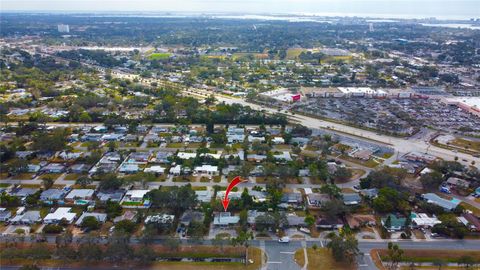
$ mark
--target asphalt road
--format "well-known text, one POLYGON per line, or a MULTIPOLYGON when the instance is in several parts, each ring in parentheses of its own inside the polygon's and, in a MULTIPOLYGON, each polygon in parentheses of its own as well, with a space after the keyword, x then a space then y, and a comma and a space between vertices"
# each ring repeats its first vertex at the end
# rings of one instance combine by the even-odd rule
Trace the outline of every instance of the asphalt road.
MULTIPOLYGON (((290 270, 301 269, 294 261, 294 253, 301 248, 303 242, 308 248, 315 244, 319 247, 325 247, 328 241, 324 240, 293 240, 289 243, 280 243, 276 240, 252 240, 250 245, 261 248, 266 251, 267 261, 262 270, 290 270)), ((437 240, 421 241, 404 240, 392 241, 399 245, 402 249, 430 249, 453 250, 480 250, 480 240, 465 240, 435 239, 437 240)), ((360 254, 357 258, 359 269, 376 269, 371 259, 369 254, 372 249, 376 249, 387 248, 388 240, 359 240, 359 246, 360 254)), ((185 240, 181 240, 183 245, 212 245, 211 240, 195 241, 185 240)), ((47 241, 51 243, 55 243, 55 236, 48 236, 47 241)), ((155 239, 154 244, 161 244, 166 240, 162 239, 155 239)), ((130 243, 138 243, 137 239, 132 239, 130 243)), ((99 242, 106 243, 106 239, 99 239, 99 242)), ((0 237, 0 243, 6 239, 0 237)), ((15 268, 6 268, 2 267, 1 269, 17 269, 15 268)), ((81 268, 75 268, 75 270, 84 270, 81 268)), ((27 237, 26 242, 31 241, 27 237)), ((67 270, 72 268, 63 268, 67 270)), ((118 270, 123 268, 114 268, 118 270)))

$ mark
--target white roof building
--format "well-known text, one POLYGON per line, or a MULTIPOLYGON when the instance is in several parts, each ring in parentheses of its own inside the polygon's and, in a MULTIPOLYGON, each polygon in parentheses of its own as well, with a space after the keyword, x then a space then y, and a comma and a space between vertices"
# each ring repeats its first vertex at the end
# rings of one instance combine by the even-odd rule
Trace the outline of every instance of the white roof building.
POLYGON ((160 166, 156 165, 154 166, 152 166, 144 169, 144 172, 147 173, 152 173, 163 174, 165 170, 166 169, 160 166))
POLYGON ((73 222, 76 216, 76 213, 74 213, 70 212, 72 208, 66 207, 59 207, 53 213, 49 213, 44 219, 43 222, 46 224, 53 224, 58 223, 63 220, 64 220, 69 224, 73 222))
POLYGON ((128 190, 125 195, 123 199, 125 201, 142 201, 144 197, 150 190, 128 190))
POLYGON ((218 168, 217 166, 207 165, 203 165, 201 166, 195 167, 194 172, 194 173, 202 175, 217 175, 218 173, 218 168))
POLYGON ((175 175, 180 175, 182 171, 182 169, 181 165, 177 165, 174 167, 170 168, 170 169, 169 173, 175 175))
POLYGON ((412 218, 412 223, 418 226, 423 227, 433 227, 434 225, 439 224, 442 222, 435 217, 435 216, 430 217, 426 214, 424 213, 420 213, 415 215, 417 216, 412 218))
POLYGON ((212 196, 212 192, 208 190, 197 190, 196 192, 195 190, 196 197, 197 195, 197 200, 201 202, 209 203, 211 200, 212 196))
POLYGON ((195 158, 197 154, 195 153, 181 152, 180 151, 177 155, 178 158, 183 159, 191 159, 195 158))

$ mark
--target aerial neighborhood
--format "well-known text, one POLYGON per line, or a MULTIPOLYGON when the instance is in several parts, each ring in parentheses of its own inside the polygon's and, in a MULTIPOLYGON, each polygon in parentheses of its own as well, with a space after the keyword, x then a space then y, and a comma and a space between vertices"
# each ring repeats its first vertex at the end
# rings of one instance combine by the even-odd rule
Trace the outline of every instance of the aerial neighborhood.
POLYGON ((142 232, 147 226, 156 228, 153 234, 158 236, 167 235, 189 238, 237 237, 239 230, 250 230, 257 237, 291 237, 314 238, 322 237, 322 232, 342 228, 351 228, 361 239, 394 239, 463 238, 480 232, 479 211, 469 198, 480 198, 479 171, 454 161, 446 161, 424 153, 412 152, 396 157, 388 146, 372 142, 368 143, 297 125, 212 125, 147 125, 133 126, 84 124, 65 128, 46 125, 36 125, 29 135, 18 136, 21 127, 11 126, 3 131, 2 136, 12 138, 9 145, 28 137, 33 140, 32 144, 18 152, 4 146, 2 156, 5 163, 2 186, 1 219, 3 223, 3 235, 31 234, 41 239, 44 235, 71 230, 75 234, 84 234, 94 230, 107 235, 128 225, 134 228, 129 233, 142 232), (227 185, 237 175, 246 181, 227 193, 231 202, 227 212, 223 210, 220 201, 225 197, 227 185), (161 138, 155 146, 144 140, 153 136, 161 138), (136 137, 135 142, 125 142, 125 137, 136 137))
MULTIPOLYGON (((261 15, 146 13, 138 14, 0 12, 0 268, 34 270, 44 267, 63 269, 261 269, 437 269, 472 269, 480 264, 480 24, 480 19, 448 20, 433 18, 373 18, 309 15, 261 15)), ((52 1, 62 5, 93 1, 52 1)), ((372 2, 395 2, 395 6, 411 0, 372 2)))

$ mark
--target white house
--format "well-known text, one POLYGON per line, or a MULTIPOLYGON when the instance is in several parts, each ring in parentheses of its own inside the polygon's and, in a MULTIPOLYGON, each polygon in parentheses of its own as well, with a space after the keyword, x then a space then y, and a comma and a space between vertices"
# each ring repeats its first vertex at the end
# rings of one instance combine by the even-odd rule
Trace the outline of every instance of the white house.
POLYGON ((46 216, 45 217, 43 221, 46 224, 55 224, 59 223, 63 220, 64 220, 69 224, 71 224, 74 220, 76 216, 76 213, 71 213, 71 208, 67 207, 59 207, 52 213, 50 213, 46 216))
POLYGON ((280 137, 273 137, 275 138, 271 138, 273 139, 271 140, 273 144, 284 144, 285 142, 284 138, 280 137))
POLYGON ((128 190, 125 195, 122 201, 127 202, 142 202, 144 197, 150 190, 128 190))
POLYGON ((182 171, 182 169, 181 165, 177 165, 174 167, 170 168, 170 169, 169 173, 176 176, 181 175, 182 171))
POLYGON ((146 173, 163 174, 164 174, 165 170, 166 169, 162 167, 157 165, 155 165, 144 169, 145 174, 146 173))
POLYGON ((217 166, 207 165, 201 165, 203 166, 199 166, 195 167, 194 172, 196 174, 203 175, 207 175, 211 176, 218 175, 218 168, 217 166))

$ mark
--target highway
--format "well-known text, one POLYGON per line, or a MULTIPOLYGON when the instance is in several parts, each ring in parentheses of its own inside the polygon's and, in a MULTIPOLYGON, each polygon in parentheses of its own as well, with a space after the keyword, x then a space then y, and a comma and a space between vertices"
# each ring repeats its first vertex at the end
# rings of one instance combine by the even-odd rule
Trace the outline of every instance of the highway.
MULTIPOLYGON (((480 159, 464 153, 456 153, 450 150, 431 145, 420 138, 411 138, 409 139, 389 136, 362 129, 307 116, 295 114, 296 115, 290 114, 288 117, 290 121, 296 122, 310 128, 320 128, 340 132, 343 134, 349 134, 354 136, 358 139, 359 137, 374 141, 383 143, 392 147, 398 152, 403 154, 414 151, 425 153, 439 157, 445 160, 449 160, 453 161, 457 156, 459 162, 465 165, 470 165, 472 161, 475 161, 475 166, 480 169, 480 159)), ((232 104, 236 103, 245 106, 249 106, 253 109, 267 112, 268 113, 278 113, 278 109, 270 107, 267 107, 248 102, 243 99, 225 96, 226 95, 215 95, 216 99, 220 102, 224 102, 227 104, 232 104)))

